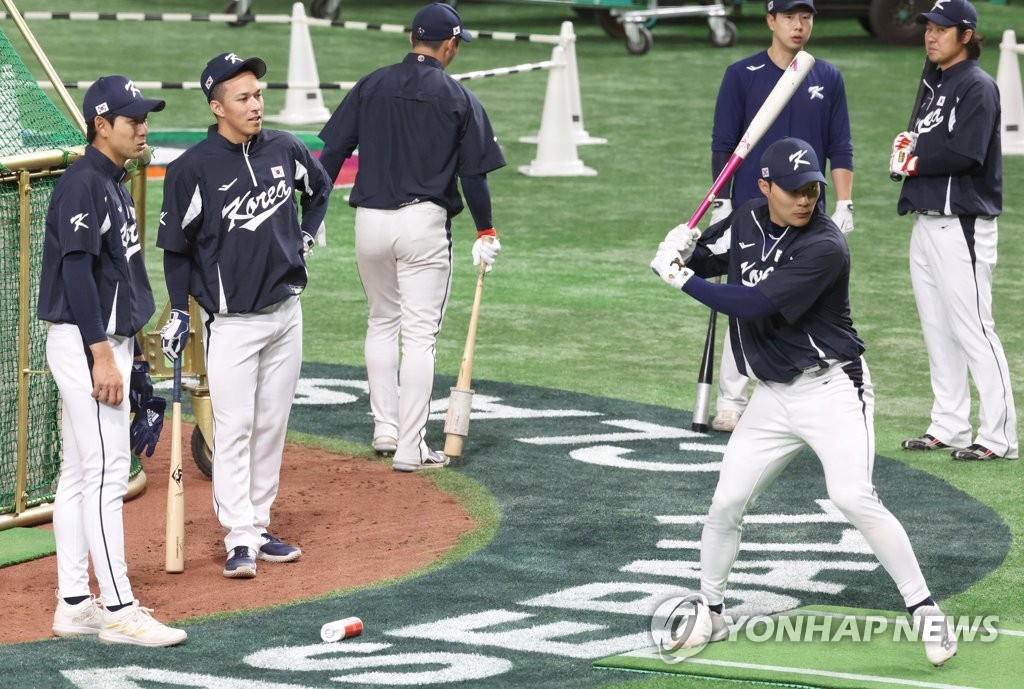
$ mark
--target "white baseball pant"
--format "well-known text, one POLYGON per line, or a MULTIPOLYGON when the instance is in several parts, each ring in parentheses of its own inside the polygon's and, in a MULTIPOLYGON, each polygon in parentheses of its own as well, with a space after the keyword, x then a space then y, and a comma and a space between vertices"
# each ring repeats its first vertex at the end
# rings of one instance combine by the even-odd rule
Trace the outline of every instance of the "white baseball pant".
POLYGON ((757 382, 749 405, 727 444, 714 497, 703 529, 701 545, 701 589, 710 604, 723 604, 728 576, 739 552, 742 518, 803 447, 808 446, 819 458, 824 472, 829 499, 864 536, 877 558, 896 584, 908 607, 921 602, 930 595, 905 529, 879 500, 872 482, 875 445, 873 421, 874 397, 867 365, 861 359, 846 366, 834 365, 818 375, 802 374, 789 383, 757 382))
POLYGON ((955 216, 935 216, 919 214, 915 216, 910 246, 910 274, 929 360, 934 399, 928 433, 952 447, 966 447, 972 443, 971 404, 968 373, 978 391, 980 420, 976 442, 1000 456, 1016 458, 1019 453, 1015 409, 1006 357, 995 329, 992 311, 992 274, 997 261, 997 222, 995 218, 975 220, 973 253, 968 245, 961 219, 955 216))
POLYGON ((47 362, 61 394, 63 457, 54 505, 53 526, 57 549, 58 595, 62 598, 86 596, 90 593, 88 568, 90 555, 104 606, 119 606, 134 602, 125 559, 122 506, 129 479, 131 460, 130 451, 128 390, 133 353, 133 338, 112 336, 108 338, 124 384, 124 399, 117 407, 92 399, 93 384, 90 365, 79 328, 73 324, 53 324, 48 331, 46 347, 47 362))
POLYGON ((452 279, 452 241, 446 210, 430 201, 392 210, 357 208, 355 222, 355 238, 358 269, 369 307, 365 353, 375 436, 397 437, 396 461, 417 464, 430 453, 425 438, 435 368, 435 346, 447 305, 452 279), (401 340, 401 364, 399 368, 399 344, 401 340))
POLYGON ((726 327, 722 356, 718 374, 718 383, 716 403, 716 412, 733 411, 742 414, 748 405, 748 387, 752 379, 740 373, 734 357, 729 328, 726 327))
POLYGON ((295 295, 257 313, 203 315, 206 337, 206 364, 214 422, 213 505, 220 522, 226 531, 225 544, 228 553, 238 546, 246 546, 256 551, 264 541, 261 534, 269 530, 271 508, 278 492, 285 435, 301 367, 303 322, 300 300, 295 295))

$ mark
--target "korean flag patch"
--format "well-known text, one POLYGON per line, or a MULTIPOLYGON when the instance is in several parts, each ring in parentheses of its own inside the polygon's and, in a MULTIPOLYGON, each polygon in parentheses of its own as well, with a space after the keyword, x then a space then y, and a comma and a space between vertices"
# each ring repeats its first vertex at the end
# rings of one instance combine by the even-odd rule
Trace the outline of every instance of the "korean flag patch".
POLYGON ((285 175, 284 171, 283 166, 275 166, 271 168, 272 174, 275 179, 279 179, 284 177, 285 175))

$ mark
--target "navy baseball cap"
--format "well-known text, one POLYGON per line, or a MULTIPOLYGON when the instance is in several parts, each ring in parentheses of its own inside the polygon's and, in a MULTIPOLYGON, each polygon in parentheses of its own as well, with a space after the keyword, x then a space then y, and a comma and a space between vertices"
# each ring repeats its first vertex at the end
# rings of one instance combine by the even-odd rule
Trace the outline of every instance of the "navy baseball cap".
POLYGON ((816 9, 812 0, 767 0, 767 12, 771 14, 782 12, 791 12, 802 6, 807 8, 814 14, 816 14, 816 9))
POLYGON ((134 118, 144 116, 151 112, 164 110, 165 100, 144 98, 141 92, 130 79, 121 75, 112 75, 99 78, 86 91, 83 103, 83 112, 87 121, 91 121, 95 117, 101 115, 121 115, 134 118))
POLYGON ((826 183, 817 156, 809 143, 801 139, 790 137, 775 142, 766 149, 761 158, 761 177, 778 185, 788 191, 792 192, 813 181, 826 183))
POLYGON ((445 40, 457 36, 464 41, 474 40, 472 34, 462 26, 460 16, 454 8, 447 4, 436 2, 425 6, 418 11, 413 20, 412 35, 416 40, 431 41, 445 40))
POLYGON ((262 59, 255 57, 244 59, 233 53, 222 53, 209 61, 201 76, 200 83, 203 91, 208 101, 212 100, 212 91, 216 85, 233 77, 243 71, 251 71, 257 78, 261 78, 266 74, 267 68, 266 64, 262 59))
POLYGON ((918 14, 915 19, 916 23, 923 24, 929 21, 942 26, 962 26, 966 28, 976 29, 977 23, 977 13, 975 7, 967 0, 937 0, 929 12, 918 14))

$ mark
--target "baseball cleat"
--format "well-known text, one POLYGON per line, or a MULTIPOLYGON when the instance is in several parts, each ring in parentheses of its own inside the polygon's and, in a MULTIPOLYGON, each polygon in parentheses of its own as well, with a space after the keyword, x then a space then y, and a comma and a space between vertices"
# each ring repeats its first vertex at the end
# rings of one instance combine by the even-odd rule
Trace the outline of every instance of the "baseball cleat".
POLYGON ((151 617, 152 610, 141 606, 137 600, 126 607, 115 612, 104 611, 103 616, 103 626, 99 633, 100 642, 111 644, 123 644, 153 647, 164 647, 176 645, 186 640, 188 634, 183 630, 168 627, 151 617))
POLYGON ((52 632, 55 636, 62 637, 99 634, 102 626, 102 605, 92 594, 85 600, 75 605, 70 605, 58 596, 58 603, 54 615, 52 627, 52 632))
POLYGON ((726 640, 730 634, 730 628, 726 620, 721 614, 711 611, 710 616, 712 624, 712 631, 708 642, 716 642, 726 640))
POLYGON ((950 449, 950 446, 942 442, 930 434, 927 433, 920 437, 908 438, 901 443, 901 447, 906 450, 922 450, 926 451, 950 449))
POLYGON ((713 430, 721 432, 732 432, 735 428, 741 416, 741 412, 730 410, 724 410, 718 412, 712 422, 711 426, 713 430))
POLYGON ((300 548, 285 543, 278 538, 266 532, 261 535, 265 542, 260 547, 257 552, 256 557, 259 559, 272 562, 290 562, 296 560, 301 556, 302 552, 300 548))
POLYGON ((227 578, 254 578, 256 575, 256 562, 251 550, 245 546, 237 546, 229 554, 225 563, 223 571, 223 576, 227 578))
POLYGON ((407 473, 422 470, 441 468, 446 466, 450 463, 450 458, 442 452, 437 450, 430 450, 426 458, 417 463, 411 463, 403 461, 394 461, 393 466, 394 470, 407 473))
POLYGON ((990 450, 979 444, 973 444, 966 448, 954 450, 951 455, 954 460, 963 461, 985 461, 1002 459, 1003 458, 990 450))
POLYGON ((915 631, 924 644, 927 659, 935 666, 941 666, 950 658, 957 654, 958 643, 953 628, 938 606, 931 605, 917 608, 913 614, 913 624, 915 631))
POLYGON ((394 437, 386 436, 375 436, 372 442, 373 449, 379 454, 394 454, 397 449, 397 441, 394 437))

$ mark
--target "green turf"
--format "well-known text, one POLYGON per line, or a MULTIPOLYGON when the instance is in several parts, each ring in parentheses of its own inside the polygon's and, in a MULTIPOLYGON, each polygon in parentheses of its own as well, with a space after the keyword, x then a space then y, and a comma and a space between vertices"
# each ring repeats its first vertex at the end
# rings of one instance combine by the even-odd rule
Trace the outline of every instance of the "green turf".
POLYGON ((961 639, 956 659, 937 669, 926 662, 920 642, 913 638, 905 614, 898 617, 891 612, 828 607, 800 608, 785 619, 786 627, 777 620, 756 623, 734 634, 728 641, 712 644, 690 659, 673 659, 652 648, 596 661, 595 666, 609 669, 670 674, 787 686, 813 686, 831 689, 893 688, 900 686, 963 688, 1016 689, 1024 672, 1024 633, 1021 629, 975 619, 965 620, 959 631, 961 639))
POLYGON ((0 531, 0 568, 54 554, 56 550, 53 532, 47 529, 16 527, 0 531))
MULTIPOLYGON (((710 184, 709 140, 715 92, 726 64, 767 46, 767 30, 749 5, 740 19, 738 45, 727 49, 708 48, 705 21, 658 22, 651 53, 636 59, 594 25, 577 21, 577 50, 586 129, 608 139, 609 145, 581 147, 578 156, 600 174, 593 178, 542 179, 519 176, 515 166, 529 164, 536 149, 515 139, 538 130, 547 74, 540 72, 469 82, 490 113, 510 166, 490 176, 495 220, 505 248, 486 287, 474 368, 476 378, 537 385, 690 410, 707 317, 706 309, 669 291, 646 267, 664 232, 689 216, 710 184)), ((877 393, 876 425, 879 451, 942 478, 998 511, 1014 534, 1014 545, 1002 566, 970 590, 942 603, 949 614, 999 613, 1005 621, 1024 623, 1024 508, 1021 503, 1022 462, 973 465, 954 464, 945 457, 900 452, 899 440, 926 428, 931 400, 926 360, 907 270, 910 221, 895 214, 898 187, 887 179, 890 140, 906 123, 922 58, 921 49, 885 46, 869 38, 855 20, 821 20, 807 49, 841 67, 847 86, 855 146, 856 231, 851 237, 853 318, 865 342, 877 393)), ((202 24, 148 25, 133 23, 35 22, 33 31, 65 80, 93 79, 101 73, 122 72, 140 80, 195 81, 208 58, 222 50, 265 56, 275 80, 286 75, 287 28, 267 24, 234 30, 202 24), (83 45, 113 45, 115 50, 82 50, 83 45)), ((318 249, 311 262, 311 284, 304 297, 306 360, 361 365, 366 310, 355 269, 351 232, 353 213, 336 195, 329 217, 329 247, 318 249)), ((1024 157, 1006 157, 1000 264, 995 276, 995 317, 1020 402, 1024 381, 1024 249, 1015 239, 1024 220, 1024 157)), ((349 80, 401 57, 407 47, 402 36, 314 28, 312 36, 322 80, 349 80)), ((453 295, 438 348, 438 371, 453 375, 458 370, 472 295, 471 221, 466 213, 455 220, 457 266, 453 295)), ((556 34, 560 21, 575 18, 567 7, 466 2, 459 5, 468 27, 556 34)), ((551 50, 541 45, 479 41, 463 47, 452 71, 467 71, 548 59, 551 50)), ((994 76, 1001 32, 1009 27, 1024 37, 1024 5, 978 3, 981 31, 988 36, 981 63, 994 76)), ((211 119, 199 92, 165 91, 168 107, 150 120, 154 129, 203 128, 211 119)), ((344 18, 407 24, 419 3, 345 0, 344 18)), ((137 3, 114 0, 34 0, 18 3, 22 9, 138 9, 137 3)), ((146 11, 211 11, 209 2, 149 0, 146 11)), ((151 248, 162 193, 153 183, 147 213, 151 248)), ((257 0, 258 12, 286 13, 291 4, 282 0, 257 0)), ((148 260, 160 298, 160 252, 150 250, 148 260)), ((281 111, 283 92, 269 92, 267 113, 281 111)), ((707 682, 686 679, 649 686, 704 687, 707 682)), ((963 540, 971 540, 971 524, 963 524, 963 540)), ((328 108, 341 96, 325 92, 328 108)))

